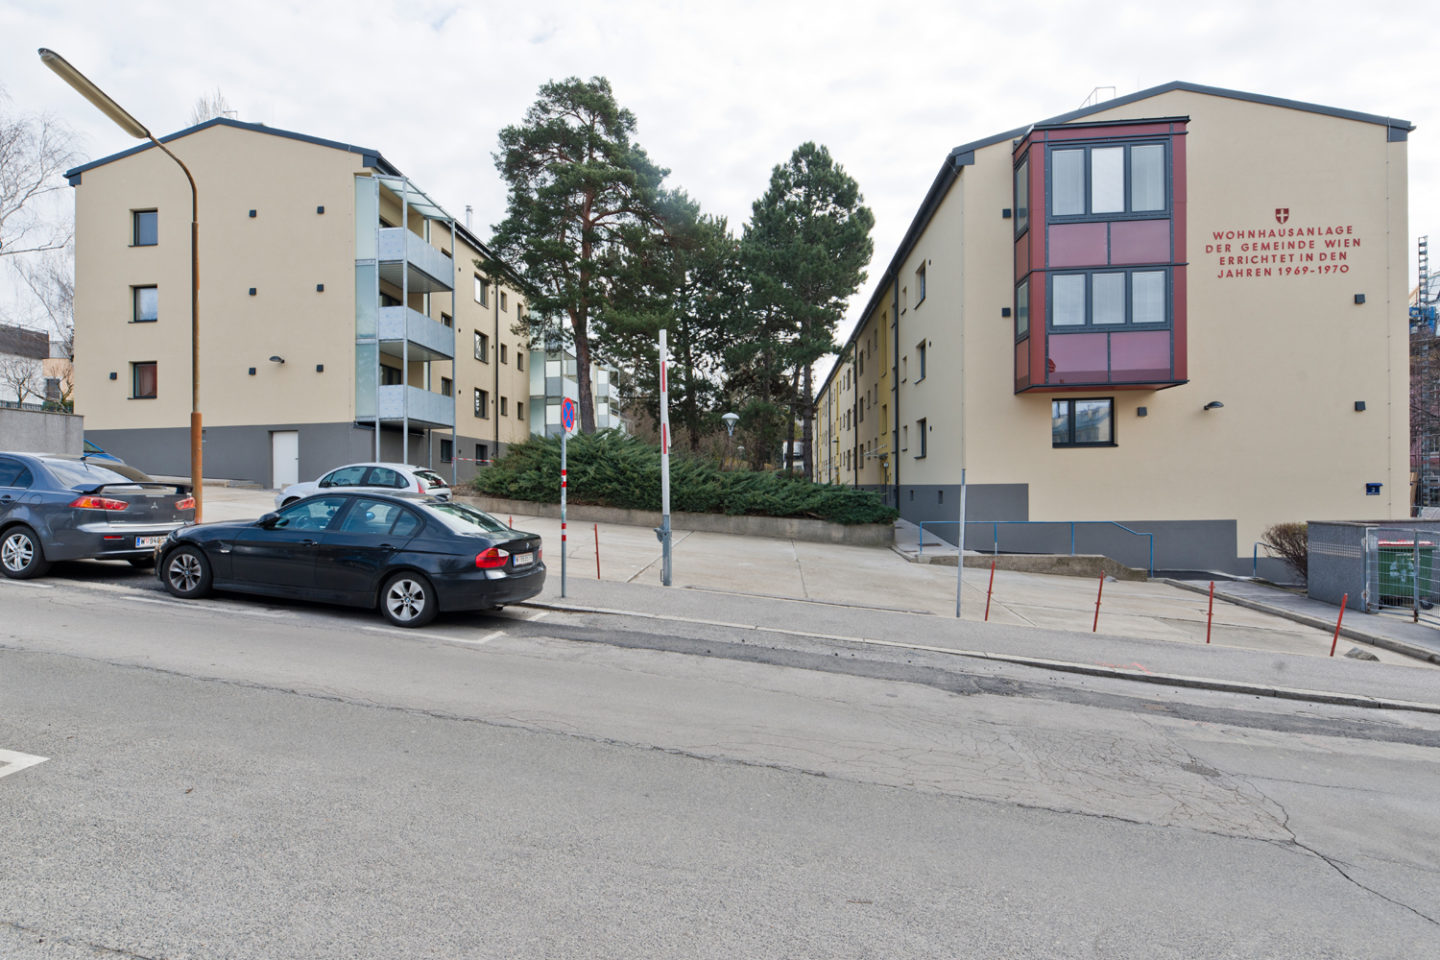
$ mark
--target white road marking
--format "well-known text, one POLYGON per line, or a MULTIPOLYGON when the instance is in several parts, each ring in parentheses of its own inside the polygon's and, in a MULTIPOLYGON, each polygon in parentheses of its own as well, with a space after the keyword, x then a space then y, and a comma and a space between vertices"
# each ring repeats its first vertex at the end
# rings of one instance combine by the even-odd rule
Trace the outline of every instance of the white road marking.
POLYGON ((0 749, 0 778, 49 760, 49 758, 0 749))
POLYGON ((54 589, 54 584, 30 582, 4 578, 0 582, 7 586, 36 589, 54 589))

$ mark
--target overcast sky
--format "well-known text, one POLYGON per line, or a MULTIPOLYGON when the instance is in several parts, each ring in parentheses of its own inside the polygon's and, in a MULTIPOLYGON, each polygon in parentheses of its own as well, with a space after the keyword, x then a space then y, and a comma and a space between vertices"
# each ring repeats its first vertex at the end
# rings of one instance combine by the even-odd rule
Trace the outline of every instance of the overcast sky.
POLYGON ((1098 86, 1122 95, 1177 79, 1400 118, 1418 125, 1410 140, 1409 274, 1414 280, 1414 238, 1433 232, 1440 244, 1440 138, 1429 22, 1415 1, 1205 0, 1194 4, 924 0, 888 5, 830 0, 723 0, 719 2, 398 0, 211 2, 207 0, 0 0, 0 80, 16 109, 51 112, 79 132, 83 156, 95 159, 134 143, 42 65, 35 48, 54 48, 159 135, 183 128, 197 97, 219 89, 242 119, 377 149, 458 219, 473 204, 475 230, 483 239, 503 215, 504 191, 492 158, 499 128, 519 121, 546 80, 604 75, 638 120, 638 141, 706 211, 726 215, 737 234, 775 166, 806 139, 823 143, 858 182, 876 218, 871 278, 852 301, 850 319, 864 306, 950 147, 1077 109, 1098 86))

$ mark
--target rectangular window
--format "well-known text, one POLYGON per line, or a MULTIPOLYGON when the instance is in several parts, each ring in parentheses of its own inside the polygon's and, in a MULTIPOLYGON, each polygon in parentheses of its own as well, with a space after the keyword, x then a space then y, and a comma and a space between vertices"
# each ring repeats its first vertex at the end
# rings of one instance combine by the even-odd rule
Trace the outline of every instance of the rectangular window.
POLYGON ((924 380, 926 376, 926 342, 922 341, 916 345, 917 365, 917 372, 916 383, 924 380))
POLYGON ((152 399, 157 397, 157 362, 150 362, 136 362, 131 364, 132 370, 132 398, 152 399))
POLYGON ((453 461, 453 440, 449 439, 440 439, 440 458, 443 463, 449 463, 453 461))
POLYGON ((1111 327, 1126 325, 1165 325, 1170 318, 1168 270, 1134 267, 1133 269, 1051 274, 1050 326, 1054 328, 1111 327))
POLYGON ((158 212, 154 210, 138 210, 132 212, 132 246, 145 246, 158 244, 158 212))
POLYGON ((381 364, 380 370, 381 385, 402 385, 402 372, 400 368, 381 364))
POLYGON ((516 406, 516 415, 519 420, 524 420, 524 403, 521 401, 517 401, 516 406))
POLYGON ((1113 421, 1113 399, 1102 399, 1091 399, 1059 400, 1052 401, 1052 447, 1093 446, 1114 446, 1113 421))
POLYGON ((474 300, 483 306, 487 305, 487 285, 483 279, 478 274, 473 276, 474 296, 474 300))
POLYGON ((448 397, 453 396, 453 381, 449 378, 441 377, 441 395, 448 397))
POLYGON ((132 286, 133 309, 132 321, 137 323, 146 322, 155 322, 158 318, 158 291, 157 286, 132 286))
POLYGON ((1139 143, 1057 147, 1049 152, 1050 210, 1053 217, 1097 217, 1106 218, 1163 213, 1168 209, 1168 165, 1167 146, 1163 143, 1139 143))
POLYGON ((488 453, 488 445, 484 444, 477 444, 475 448, 475 459, 478 464, 489 462, 488 453))
POLYGON ((508 416, 508 398, 502 395, 499 399, 499 416, 508 416))
POLYGON ((474 415, 479 418, 485 419, 489 419, 489 401, 488 392, 477 388, 474 391, 474 415))
POLYGON ((504 290, 499 293, 500 309, 503 311, 508 311, 508 299, 507 294, 504 290))
POLYGON ((908 424, 902 426, 902 444, 901 448, 902 452, 908 451, 908 424))
POLYGON ((522 349, 516 351, 516 367, 518 371, 524 371, 524 351, 522 349))
POLYGON ((441 317, 442 325, 448 328, 453 328, 453 317, 442 312, 441 317))
POLYGON ((1028 155, 1019 165, 1015 171, 1014 192, 1015 216, 1015 233, 1018 237, 1028 228, 1029 210, 1029 186, 1028 155))
POLYGON ((499 346, 499 361, 503 364, 507 363, 507 355, 508 349, 506 344, 502 343, 499 346))
POLYGON ((484 362, 488 362, 488 357, 489 339, 487 335, 477 331, 474 334, 474 359, 484 362))
POLYGON ((926 296, 926 266, 923 262, 915 272, 915 281, 917 288, 917 298, 915 302, 917 308, 924 300, 926 296))
POLYGON ((1017 286, 1016 295, 1015 324, 1015 334, 1017 340, 1027 338, 1029 331, 1029 279, 1027 278, 1017 286))
POLYGON ((927 424, 928 418, 921 418, 916 421, 917 428, 918 448, 918 452, 915 456, 916 460, 927 457, 928 440, 928 428, 927 424))

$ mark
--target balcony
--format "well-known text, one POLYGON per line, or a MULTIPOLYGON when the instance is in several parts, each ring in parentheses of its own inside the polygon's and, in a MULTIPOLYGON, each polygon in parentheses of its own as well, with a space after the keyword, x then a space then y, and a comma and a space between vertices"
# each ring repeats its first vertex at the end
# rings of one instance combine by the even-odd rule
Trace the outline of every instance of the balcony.
POLYGON ((406 417, 413 428, 450 428, 454 426, 454 398, 415 387, 400 385, 383 385, 376 390, 379 420, 386 422, 397 422, 406 417))
POLYGON ((453 290, 454 261, 414 232, 402 227, 383 227, 378 230, 377 250, 380 278, 404 289, 409 293, 429 293, 453 290))
POLYGON ((455 350, 454 329, 406 306, 385 306, 378 310, 377 335, 382 353, 397 357, 408 355, 410 361, 428 361, 453 359, 455 350), (408 341, 408 351, 401 348, 402 344, 408 341))

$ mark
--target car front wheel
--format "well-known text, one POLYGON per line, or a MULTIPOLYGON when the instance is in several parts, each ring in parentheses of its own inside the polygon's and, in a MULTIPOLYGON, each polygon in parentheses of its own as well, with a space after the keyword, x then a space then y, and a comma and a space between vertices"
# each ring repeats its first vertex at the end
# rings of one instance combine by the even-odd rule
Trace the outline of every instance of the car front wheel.
POLYGON ((387 580, 381 590, 380 601, 381 613, 393 624, 403 627, 420 627, 432 621, 438 611, 438 602, 433 588, 426 578, 416 573, 405 572, 394 575, 387 580))
POLYGON ((197 547, 187 545, 176 548, 164 560, 163 581, 168 593, 183 599, 193 599, 206 596, 210 591, 212 580, 212 570, 203 552, 197 547))
POLYGON ((49 570, 50 563, 45 560, 42 546, 36 533, 27 526, 16 526, 5 532, 0 541, 0 569, 6 577, 19 580, 37 577, 49 570))

